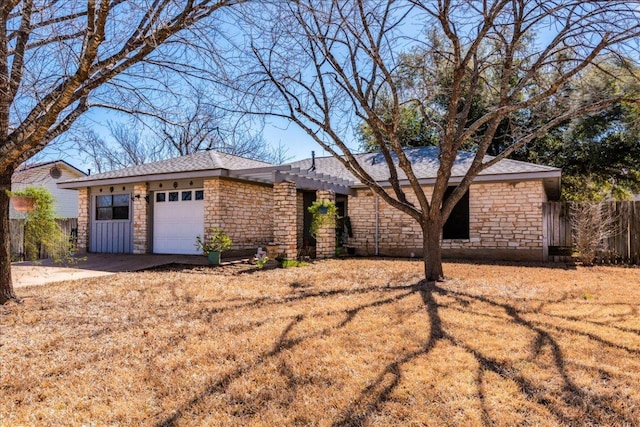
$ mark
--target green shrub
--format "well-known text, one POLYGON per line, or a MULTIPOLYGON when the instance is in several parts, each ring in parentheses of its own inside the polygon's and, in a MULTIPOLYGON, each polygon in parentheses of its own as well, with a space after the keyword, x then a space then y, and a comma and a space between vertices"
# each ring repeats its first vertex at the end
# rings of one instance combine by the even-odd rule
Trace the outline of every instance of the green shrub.
POLYGON ((54 199, 50 192, 45 187, 35 187, 31 186, 24 189, 10 192, 10 196, 21 196, 28 197, 34 200, 34 209, 26 214, 24 245, 25 258, 31 260, 35 260, 39 259, 41 249, 44 249, 49 256, 57 263, 64 263, 71 262, 72 244, 69 238, 61 229, 59 225, 56 221, 54 199))
POLYGON ((282 268, 286 268, 303 267, 308 265, 309 264, 303 261, 293 260, 284 259, 280 261, 280 267, 282 268))
POLYGON ((200 236, 196 236, 196 247, 206 255, 211 252, 222 252, 232 247, 232 241, 228 235, 221 229, 217 227, 212 227, 208 229, 209 237, 204 239, 200 236))

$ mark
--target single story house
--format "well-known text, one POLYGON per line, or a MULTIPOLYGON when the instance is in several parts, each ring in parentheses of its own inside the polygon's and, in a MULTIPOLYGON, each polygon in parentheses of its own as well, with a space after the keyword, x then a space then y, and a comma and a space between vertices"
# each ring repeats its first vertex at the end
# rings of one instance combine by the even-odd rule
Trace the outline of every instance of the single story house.
MULTIPOLYGON (((205 151, 185 156, 65 181, 59 184, 60 188, 78 190, 79 226, 78 247, 92 252, 196 254, 195 237, 210 227, 221 227, 233 240, 233 250, 251 252, 272 242, 288 258, 293 258, 315 243, 316 256, 325 257, 335 254, 335 232, 320 233, 316 243, 309 235, 310 216, 306 208, 317 199, 335 200, 341 217, 349 217, 350 231, 346 243, 362 255, 422 256, 422 239, 420 227, 413 219, 388 205, 357 180, 333 157, 311 158, 283 165, 273 165, 213 151, 205 151)), ((457 206, 442 233, 443 255, 500 259, 539 260, 543 258, 543 231, 542 203, 559 198, 561 171, 556 168, 504 159, 480 174, 457 206)), ((439 163, 436 146, 406 150, 417 175, 429 195, 439 163)), ((378 182, 388 186, 388 168, 380 153, 358 154, 359 161, 378 182)), ((473 157, 473 153, 459 153, 449 182, 454 185, 461 180, 473 157)))
MULTIPOLYGON (((87 174, 63 160, 49 161, 22 165, 12 174, 11 190, 15 191, 23 189, 29 186, 40 187, 44 187, 51 193, 55 200, 55 215, 59 218, 76 218, 78 213, 78 197, 76 191, 62 188, 55 185, 59 182, 70 180, 86 176, 87 174)), ((10 204, 10 219, 19 219, 24 217, 23 213, 15 211, 10 204)))

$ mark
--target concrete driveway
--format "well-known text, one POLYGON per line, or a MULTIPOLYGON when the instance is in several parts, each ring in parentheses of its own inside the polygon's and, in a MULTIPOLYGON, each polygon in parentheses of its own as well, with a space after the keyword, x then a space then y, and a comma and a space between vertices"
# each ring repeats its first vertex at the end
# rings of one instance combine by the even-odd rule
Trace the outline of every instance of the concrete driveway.
POLYGON ((160 255, 146 254, 142 255, 122 254, 86 254, 86 260, 69 266, 58 265, 46 259, 39 262, 18 262, 12 264, 12 275, 14 287, 19 287, 41 285, 55 282, 103 276, 123 272, 137 271, 168 264, 174 263, 196 265, 204 265, 208 262, 206 257, 202 256, 176 255, 160 255))

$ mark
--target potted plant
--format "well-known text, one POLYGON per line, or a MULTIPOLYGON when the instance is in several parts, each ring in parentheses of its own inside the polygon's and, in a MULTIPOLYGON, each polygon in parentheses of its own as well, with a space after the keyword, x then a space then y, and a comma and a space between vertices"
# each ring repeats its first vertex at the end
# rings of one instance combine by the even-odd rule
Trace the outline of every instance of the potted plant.
POLYGON ((196 237, 196 246, 204 255, 208 257, 209 263, 213 265, 219 265, 221 253, 222 252, 228 249, 232 246, 232 241, 228 235, 221 229, 216 227, 211 227, 208 231, 209 238, 204 239, 199 236, 196 237))
POLYGON ((310 233, 312 237, 317 238, 317 234, 319 229, 327 225, 334 224, 337 217, 337 209, 336 205, 333 201, 325 200, 315 200, 307 210, 312 214, 312 219, 310 227, 310 233))
POLYGON ((12 192, 10 199, 12 205, 15 211, 20 212, 32 212, 35 207, 35 201, 33 197, 22 195, 18 195, 12 192))

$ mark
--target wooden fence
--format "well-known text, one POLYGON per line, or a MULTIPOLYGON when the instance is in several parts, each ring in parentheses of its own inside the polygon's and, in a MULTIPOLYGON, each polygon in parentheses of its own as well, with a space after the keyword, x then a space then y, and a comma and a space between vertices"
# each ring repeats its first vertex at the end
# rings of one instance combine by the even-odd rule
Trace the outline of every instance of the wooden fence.
MULTIPOLYGON (((11 254, 12 260, 24 260, 25 256, 24 252, 25 223, 25 219, 11 219, 10 224, 11 254)), ((56 220, 62 231, 68 237, 71 242, 75 244, 77 237, 77 231, 78 223, 77 218, 69 218, 67 219, 60 219, 56 220)), ((44 259, 49 258, 49 254, 42 248, 39 255, 39 259, 44 259)))
MULTIPOLYGON (((601 246, 596 255, 596 262, 604 264, 631 264, 640 265, 640 201, 626 201, 624 202, 607 202, 603 204, 610 217, 614 219, 615 223, 614 227, 615 231, 612 235, 601 242, 601 246)), ((572 208, 570 202, 548 202, 543 204, 543 238, 545 259, 551 261, 567 261, 571 259, 573 240, 571 225, 572 208)))

